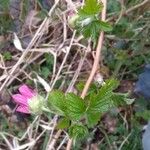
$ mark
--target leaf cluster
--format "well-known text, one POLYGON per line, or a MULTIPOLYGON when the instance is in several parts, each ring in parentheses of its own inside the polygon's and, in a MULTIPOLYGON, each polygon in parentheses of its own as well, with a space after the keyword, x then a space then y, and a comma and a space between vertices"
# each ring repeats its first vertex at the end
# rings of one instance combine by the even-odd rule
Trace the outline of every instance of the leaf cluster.
POLYGON ((101 116, 106 112, 110 110, 110 109, 119 105, 125 104, 125 95, 121 94, 114 93, 113 90, 118 86, 119 82, 113 79, 111 79, 106 81, 106 82, 99 90, 95 91, 96 90, 91 90, 85 98, 86 99, 83 99, 73 93, 67 93, 66 96, 63 92, 56 90, 50 92, 48 100, 48 105, 49 109, 53 111, 54 113, 59 115, 62 116, 58 124, 58 128, 64 129, 65 128, 69 129, 69 133, 71 137, 79 139, 80 138, 84 137, 88 132, 88 128, 92 127, 97 124, 100 119, 100 115, 101 116))
POLYGON ((79 16, 76 22, 76 27, 79 32, 86 38, 91 38, 93 42, 97 43, 96 42, 99 35, 100 31, 111 31, 112 29, 111 25, 106 22, 104 22, 99 19, 100 17, 99 15, 102 10, 103 6, 103 4, 98 2, 97 0, 86 0, 84 6, 78 10, 78 16, 79 16))

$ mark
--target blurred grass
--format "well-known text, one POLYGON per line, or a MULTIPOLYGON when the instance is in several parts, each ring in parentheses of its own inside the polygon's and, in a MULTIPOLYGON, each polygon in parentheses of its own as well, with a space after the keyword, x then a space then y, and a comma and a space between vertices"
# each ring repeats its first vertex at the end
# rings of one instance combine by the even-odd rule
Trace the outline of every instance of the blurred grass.
POLYGON ((10 28, 11 30, 12 20, 9 14, 9 0, 0 0, 0 35, 6 34, 8 30, 9 32, 10 28))

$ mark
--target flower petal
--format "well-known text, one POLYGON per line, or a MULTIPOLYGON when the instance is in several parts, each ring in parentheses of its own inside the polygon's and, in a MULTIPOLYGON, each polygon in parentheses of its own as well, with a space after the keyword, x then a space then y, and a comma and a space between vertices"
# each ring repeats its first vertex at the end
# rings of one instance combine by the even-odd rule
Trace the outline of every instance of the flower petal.
POLYGON ((28 106, 27 100, 28 100, 26 97, 20 94, 16 94, 12 95, 13 100, 18 104, 21 105, 28 106))
POLYGON ((16 110, 18 112, 29 114, 30 114, 29 108, 26 106, 18 106, 16 110))
POLYGON ((19 91, 21 94, 29 99, 33 97, 35 94, 35 92, 26 85, 24 83, 23 85, 19 87, 19 91))

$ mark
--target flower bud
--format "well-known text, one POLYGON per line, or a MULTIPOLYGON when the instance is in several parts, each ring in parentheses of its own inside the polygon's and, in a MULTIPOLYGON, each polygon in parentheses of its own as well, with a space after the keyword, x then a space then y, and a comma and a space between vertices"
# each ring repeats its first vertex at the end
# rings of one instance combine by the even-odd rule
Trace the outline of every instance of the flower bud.
POLYGON ((75 14, 69 18, 68 22, 70 26, 70 27, 74 28, 77 20, 79 17, 79 15, 77 14, 75 14))
POLYGON ((28 102, 29 106, 31 112, 35 114, 39 114, 42 113, 42 110, 45 105, 45 101, 43 97, 39 95, 37 95, 33 96, 28 102))

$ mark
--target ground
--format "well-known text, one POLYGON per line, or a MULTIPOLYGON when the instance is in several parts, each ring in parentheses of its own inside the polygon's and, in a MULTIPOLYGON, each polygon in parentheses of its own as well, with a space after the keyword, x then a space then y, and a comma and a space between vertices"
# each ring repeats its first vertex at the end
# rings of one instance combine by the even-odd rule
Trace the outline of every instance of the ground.
MULTIPOLYGON (((24 1, 10 0, 0 1, 0 112, 0 149, 40 149, 42 150, 55 148, 56 149, 66 149, 68 141, 68 130, 60 131, 57 127, 57 121, 62 117, 52 114, 30 115, 14 111, 17 107, 11 96, 18 92, 18 87, 24 83, 33 89, 36 89, 41 95, 45 96, 49 88, 52 89, 58 89, 66 93, 71 92, 80 95, 89 76, 95 59, 95 51, 98 41, 94 42, 89 39, 84 38, 83 35, 70 26, 68 21, 74 11, 81 7, 82 2, 78 0, 61 0, 57 1, 39 0, 32 0, 24 1)), ((149 102, 144 96, 140 96, 135 91, 136 84, 139 79, 139 75, 144 72, 144 67, 150 63, 150 8, 150 4, 149 0, 109 0, 107 4, 107 16, 106 20, 112 27, 111 31, 105 32, 103 45, 99 63, 94 79, 91 85, 97 85, 96 81, 101 81, 101 77, 105 80, 113 77, 119 81, 119 85, 115 92, 124 93, 129 93, 129 98, 134 100, 133 104, 116 107, 103 114, 97 124, 93 127, 88 129, 89 133, 86 137, 81 140, 77 140, 72 145, 72 149, 77 150, 84 149, 95 150, 99 149, 104 150, 142 150, 142 132, 143 126, 149 121, 149 102)), ((150 83, 145 76, 143 84, 150 83)), ((147 84, 146 89, 150 88, 147 84)))

